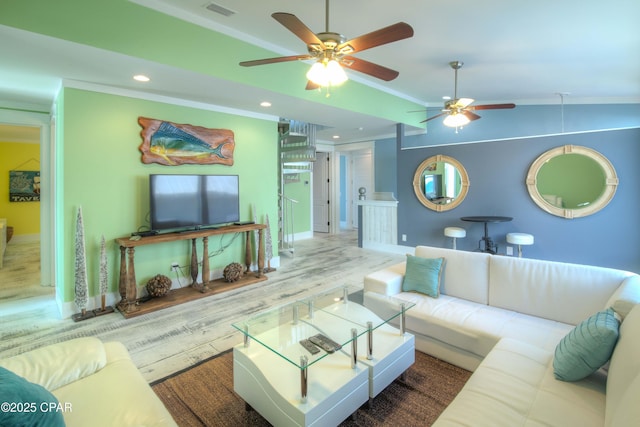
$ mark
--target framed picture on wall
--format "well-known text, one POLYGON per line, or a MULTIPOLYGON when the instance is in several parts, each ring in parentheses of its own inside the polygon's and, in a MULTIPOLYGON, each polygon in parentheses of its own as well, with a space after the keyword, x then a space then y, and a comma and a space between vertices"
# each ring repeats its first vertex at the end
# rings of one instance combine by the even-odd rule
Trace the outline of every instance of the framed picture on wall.
POLYGON ((13 170, 9 172, 9 183, 10 187, 9 192, 9 202, 25 202, 40 201, 40 171, 21 171, 13 170))

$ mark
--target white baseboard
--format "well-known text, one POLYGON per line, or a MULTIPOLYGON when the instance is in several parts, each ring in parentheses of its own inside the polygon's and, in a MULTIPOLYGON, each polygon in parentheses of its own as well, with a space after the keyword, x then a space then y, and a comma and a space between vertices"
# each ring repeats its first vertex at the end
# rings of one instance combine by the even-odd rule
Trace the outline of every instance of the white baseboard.
POLYGON ((14 234, 12 238, 8 244, 19 243, 29 243, 36 242, 40 241, 40 234, 38 233, 36 234, 26 234, 16 235, 14 234))
MULTIPOLYGON (((79 312, 74 302, 63 302, 56 297, 56 302, 61 318, 66 319, 79 312)), ((191 285, 191 277, 185 277, 181 274, 180 282, 176 279, 172 279, 172 290, 191 285)), ((114 308, 121 298, 119 292, 106 293, 106 305, 114 308)), ((101 307, 101 296, 90 296, 87 305, 87 311, 93 310, 101 307)), ((210 272, 210 280, 222 277, 223 269, 215 269, 210 272)), ((280 267, 280 256, 271 258, 271 267, 276 268, 280 267)), ((148 295, 144 285, 137 288, 138 297, 142 297, 148 295)), ((199 273, 197 281, 201 283, 201 273, 199 273)), ((257 265, 252 263, 252 270, 257 269, 257 265)))
POLYGON ((400 245, 388 244, 379 243, 363 241, 362 246, 366 249, 377 250, 377 251, 393 253, 402 254, 415 254, 415 247, 404 246, 400 245))

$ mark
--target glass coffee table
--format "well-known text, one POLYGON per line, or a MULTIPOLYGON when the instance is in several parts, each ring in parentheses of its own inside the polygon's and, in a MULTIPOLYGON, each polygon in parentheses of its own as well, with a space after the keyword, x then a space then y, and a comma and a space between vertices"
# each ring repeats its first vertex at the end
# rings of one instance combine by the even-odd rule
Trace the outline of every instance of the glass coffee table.
POLYGON ((337 425, 406 371, 415 361, 414 336, 404 331, 404 314, 414 304, 398 299, 392 299, 398 306, 388 318, 381 318, 360 304, 349 300, 347 287, 340 287, 257 314, 232 325, 244 334, 244 342, 234 347, 234 390, 245 400, 246 404, 256 410, 273 425, 337 425), (338 348, 311 353, 299 342, 321 333, 336 343, 338 348), (400 330, 388 322, 400 318, 400 330))

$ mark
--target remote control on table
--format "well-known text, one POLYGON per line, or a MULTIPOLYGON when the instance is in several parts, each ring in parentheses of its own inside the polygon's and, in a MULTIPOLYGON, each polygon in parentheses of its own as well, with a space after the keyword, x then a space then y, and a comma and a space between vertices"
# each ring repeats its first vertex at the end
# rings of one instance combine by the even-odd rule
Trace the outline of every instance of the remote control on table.
POLYGON ((342 346, 329 338, 322 334, 318 334, 309 338, 309 341, 318 346, 327 352, 332 353, 342 348, 342 346))
POLYGON ((320 349, 310 341, 307 339, 302 339, 304 340, 300 340, 300 344, 313 355, 314 355, 320 352, 320 349))

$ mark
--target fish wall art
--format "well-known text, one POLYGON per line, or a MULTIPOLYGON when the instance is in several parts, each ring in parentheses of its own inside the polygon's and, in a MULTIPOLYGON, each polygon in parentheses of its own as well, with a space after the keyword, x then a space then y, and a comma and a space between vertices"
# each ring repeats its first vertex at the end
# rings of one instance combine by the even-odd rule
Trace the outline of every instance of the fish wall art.
POLYGON ((166 121, 142 117, 138 117, 138 123, 143 128, 140 134, 144 142, 138 147, 142 154, 142 162, 146 164, 155 163, 171 166, 185 164, 216 164, 233 165, 233 154, 235 147, 234 135, 233 131, 226 129, 213 129, 185 124, 178 124, 166 121))

